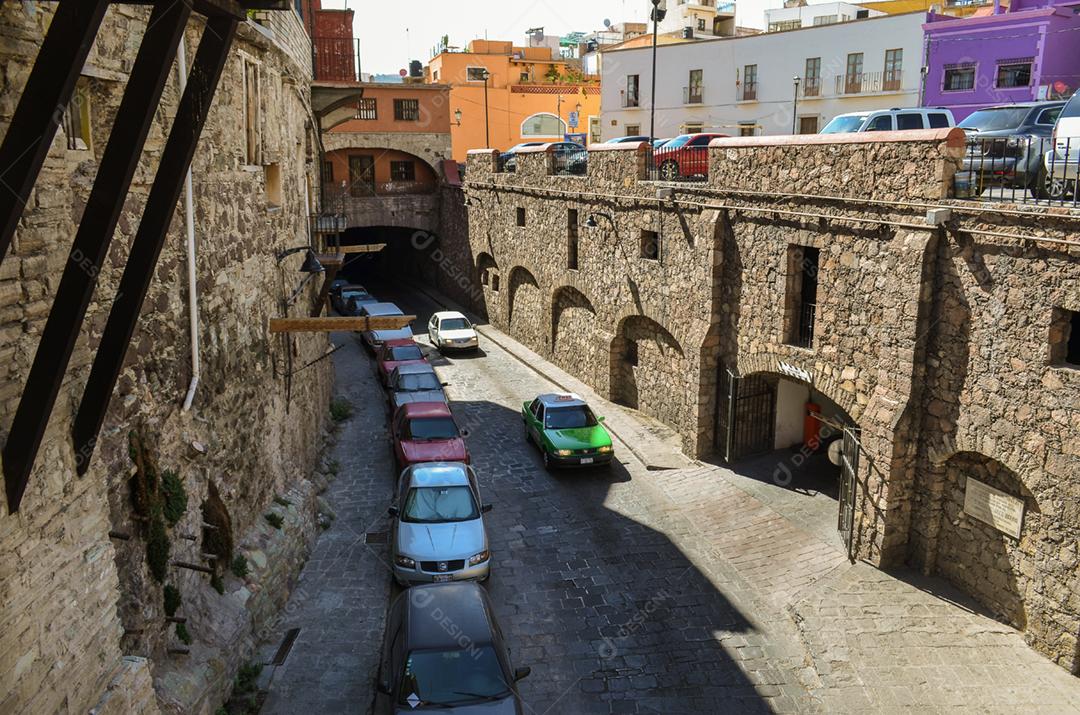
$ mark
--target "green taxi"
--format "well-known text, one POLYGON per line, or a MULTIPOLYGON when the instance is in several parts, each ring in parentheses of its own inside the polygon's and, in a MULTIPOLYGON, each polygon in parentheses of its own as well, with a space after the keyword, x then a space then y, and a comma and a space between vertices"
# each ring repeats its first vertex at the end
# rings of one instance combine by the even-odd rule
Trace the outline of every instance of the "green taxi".
POLYGON ((526 440, 535 443, 541 450, 545 468, 565 466, 610 465, 614 455, 611 437, 605 428, 600 424, 605 418, 595 416, 587 404, 578 395, 564 394, 542 394, 532 401, 523 403, 522 414, 526 440))

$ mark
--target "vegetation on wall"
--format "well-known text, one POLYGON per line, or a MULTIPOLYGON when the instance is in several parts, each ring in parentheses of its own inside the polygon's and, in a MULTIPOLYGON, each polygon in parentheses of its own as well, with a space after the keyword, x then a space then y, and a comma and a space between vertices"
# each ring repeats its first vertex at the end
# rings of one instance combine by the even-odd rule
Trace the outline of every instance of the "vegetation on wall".
POLYGON ((165 471, 160 477, 157 462, 146 446, 145 439, 133 430, 129 434, 129 455, 135 467, 135 472, 130 481, 132 507, 138 521, 142 523, 146 549, 147 566, 153 578, 160 583, 164 581, 167 575, 171 544, 167 528, 175 525, 183 517, 187 507, 187 496, 182 479, 175 472, 165 471))

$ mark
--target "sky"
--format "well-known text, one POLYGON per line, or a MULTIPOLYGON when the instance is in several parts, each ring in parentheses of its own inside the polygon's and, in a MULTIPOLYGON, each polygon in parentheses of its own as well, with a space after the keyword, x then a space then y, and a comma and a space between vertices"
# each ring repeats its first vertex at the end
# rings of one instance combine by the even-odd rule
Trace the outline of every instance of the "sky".
MULTIPOLYGON (((487 37, 525 44, 527 29, 543 26, 547 34, 564 35, 574 31, 588 32, 602 29, 604 20, 609 18, 613 23, 644 21, 652 4, 647 0, 399 0, 375 2, 371 0, 322 0, 325 9, 351 7, 355 12, 354 33, 360 39, 362 71, 373 73, 395 73, 407 67, 409 59, 417 59, 426 65, 431 57, 431 50, 443 35, 449 35, 451 45, 464 47, 471 39, 487 37)), ((761 25, 751 20, 762 15, 765 6, 782 4, 765 0, 742 0, 738 3, 737 20, 740 25, 761 25)))

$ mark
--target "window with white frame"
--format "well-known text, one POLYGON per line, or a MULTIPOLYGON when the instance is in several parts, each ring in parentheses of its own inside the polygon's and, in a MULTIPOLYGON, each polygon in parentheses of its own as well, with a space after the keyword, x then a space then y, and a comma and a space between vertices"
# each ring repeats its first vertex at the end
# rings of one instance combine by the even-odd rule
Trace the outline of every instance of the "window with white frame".
POLYGON ((489 75, 487 69, 483 67, 477 67, 471 66, 466 68, 466 79, 470 82, 484 82, 489 75))
POLYGON ((538 138, 561 138, 566 132, 566 123, 554 114, 546 113, 539 113, 531 116, 524 121, 521 126, 521 134, 523 138, 529 137, 538 138))

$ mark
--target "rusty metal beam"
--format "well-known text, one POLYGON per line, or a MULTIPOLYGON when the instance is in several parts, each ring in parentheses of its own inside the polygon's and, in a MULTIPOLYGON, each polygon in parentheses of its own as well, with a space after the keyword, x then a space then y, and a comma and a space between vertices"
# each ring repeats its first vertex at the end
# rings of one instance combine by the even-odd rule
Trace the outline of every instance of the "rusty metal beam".
POLYGON ((17 511, 81 328, 146 140, 154 119, 162 92, 172 67, 178 45, 191 12, 190 0, 157 0, 134 64, 104 153, 29 374, 3 453, 5 485, 9 511, 17 511))
POLYGON ((179 105, 118 289, 73 425, 75 451, 84 457, 77 467, 80 474, 85 473, 144 300, 179 199, 181 190, 209 112, 237 30, 238 20, 231 16, 208 17, 189 77, 188 84, 179 105))
POLYGON ((110 0, 60 0, 0 149, 0 264, 4 260, 19 220, 56 132, 108 6, 110 0))
POLYGON ((341 331, 395 330, 408 327, 417 317, 408 314, 407 316, 351 317, 308 317, 286 318, 271 318, 267 327, 270 334, 307 332, 322 333, 341 331))

